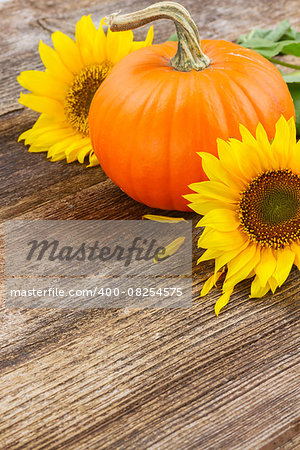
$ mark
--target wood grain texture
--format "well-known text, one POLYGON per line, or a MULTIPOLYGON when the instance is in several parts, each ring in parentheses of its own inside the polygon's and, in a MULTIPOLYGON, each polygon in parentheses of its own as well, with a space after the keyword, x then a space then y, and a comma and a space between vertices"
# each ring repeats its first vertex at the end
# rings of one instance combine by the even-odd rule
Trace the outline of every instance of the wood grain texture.
MULTIPOLYGON (((213 267, 210 262, 194 268, 194 294, 193 307, 187 310, 136 310, 132 309, 76 311, 38 310, 11 310, 2 308, 0 333, 1 347, 0 448, 7 449, 192 449, 300 449, 299 413, 300 409, 299 317, 300 295, 299 272, 294 269, 285 285, 273 296, 267 295, 263 300, 248 300, 249 282, 245 281, 239 285, 229 304, 217 320, 213 313, 214 302, 220 293, 215 290, 205 299, 199 297, 199 290, 213 267)), ((49 163, 43 154, 28 154, 23 144, 17 143, 18 135, 33 124, 37 116, 17 103, 19 88, 15 78, 21 70, 42 68, 37 49, 39 38, 49 44, 51 32, 59 29, 72 36, 75 24, 82 14, 91 14, 96 23, 105 13, 121 10, 127 12, 155 3, 143 0, 79 0, 75 2, 54 0, 0 0, 0 62, 1 82, 0 131, 1 135, 0 174, 1 221, 14 218, 36 219, 140 219, 144 213, 159 213, 135 202, 119 190, 98 167, 87 169, 77 163, 49 163)), ((182 0, 182 4, 190 10, 204 38, 223 38, 231 40, 257 26, 273 26, 286 17, 300 29, 299 0, 249 2, 245 0, 182 0)), ((155 24, 155 41, 165 40, 174 31, 168 20, 155 24)), ((4 281, 3 259, 4 247, 1 239, 1 288, 4 281)), ((138 37, 145 36, 145 29, 135 31, 138 37)), ((185 214, 186 218, 198 219, 194 214, 185 214)))

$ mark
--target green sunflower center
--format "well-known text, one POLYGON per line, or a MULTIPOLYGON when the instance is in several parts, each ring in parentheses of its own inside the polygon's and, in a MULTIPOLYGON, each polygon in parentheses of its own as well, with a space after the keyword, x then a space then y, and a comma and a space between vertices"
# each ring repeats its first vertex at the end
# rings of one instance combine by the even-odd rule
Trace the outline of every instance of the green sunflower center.
POLYGON ((243 228, 250 238, 261 245, 276 248, 274 249, 282 248, 286 245, 300 239, 300 176, 287 169, 280 169, 266 172, 252 180, 249 184, 247 189, 241 194, 241 198, 239 206, 239 217, 243 228))
POLYGON ((88 116, 91 102, 95 93, 112 68, 111 63, 106 63, 102 65, 94 65, 83 68, 74 78, 73 82, 67 94, 65 101, 65 112, 69 122, 75 130, 86 136, 89 134, 88 121, 88 116))

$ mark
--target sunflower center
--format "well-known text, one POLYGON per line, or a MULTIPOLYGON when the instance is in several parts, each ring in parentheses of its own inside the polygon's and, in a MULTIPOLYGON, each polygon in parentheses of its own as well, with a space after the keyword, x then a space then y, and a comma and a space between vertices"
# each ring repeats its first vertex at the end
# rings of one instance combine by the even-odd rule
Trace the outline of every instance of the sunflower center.
POLYGON ((266 172, 255 178, 249 183, 248 187, 241 195, 239 206, 239 217, 242 227, 251 239, 263 246, 272 247, 276 249, 281 248, 299 239, 300 239, 300 176, 287 169, 279 169, 266 172))
POLYGON ((88 116, 91 102, 95 93, 100 85, 105 79, 112 68, 111 63, 104 63, 106 64, 88 66, 84 68, 75 76, 72 84, 67 94, 65 101, 65 112, 69 122, 75 130, 86 136, 89 134, 88 121, 88 116))

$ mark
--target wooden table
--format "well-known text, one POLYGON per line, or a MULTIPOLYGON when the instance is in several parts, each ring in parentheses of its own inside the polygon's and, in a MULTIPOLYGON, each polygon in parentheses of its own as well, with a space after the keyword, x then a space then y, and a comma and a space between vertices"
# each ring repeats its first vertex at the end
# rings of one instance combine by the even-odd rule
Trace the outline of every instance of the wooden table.
MULTIPOLYGON (((4 449, 64 448, 69 449, 188 449, 300 449, 299 418, 300 405, 299 346, 299 272, 294 268, 287 283, 273 296, 267 295, 263 300, 248 300, 249 281, 239 284, 229 304, 217 320, 212 310, 218 294, 215 290, 205 299, 199 297, 199 289, 212 270, 212 264, 202 264, 194 273, 195 296, 192 308, 177 310, 105 310, 77 311, 1 309, 1 396, 0 447, 4 449)), ((158 213, 130 199, 108 180, 99 167, 88 169, 78 163, 49 163, 44 154, 29 154, 22 143, 17 143, 18 135, 33 124, 37 115, 19 105, 17 100, 20 89, 15 78, 22 70, 43 68, 37 50, 39 38, 50 44, 50 33, 57 29, 72 34, 77 20, 84 14, 92 13, 96 23, 105 13, 136 10, 153 3, 145 0, 76 0, 1 0, 0 68, 1 72, 1 187, 1 219, 140 219, 144 213, 158 213)), ((260 0, 182 0, 183 5, 189 9, 199 27, 202 37, 235 40, 240 33, 247 32, 255 26, 273 26, 286 17, 300 29, 299 0, 260 0)), ((165 40, 174 31, 169 21, 155 23, 155 42, 165 40)), ((145 37, 145 29, 136 30, 137 37, 145 37)))

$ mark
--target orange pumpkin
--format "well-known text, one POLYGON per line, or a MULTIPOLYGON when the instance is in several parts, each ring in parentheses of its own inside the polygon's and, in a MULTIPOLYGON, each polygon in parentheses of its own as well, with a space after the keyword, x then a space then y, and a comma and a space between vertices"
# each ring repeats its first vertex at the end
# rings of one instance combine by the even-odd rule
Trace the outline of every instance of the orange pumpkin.
POLYGON ((282 114, 287 119, 295 115, 294 105, 286 84, 278 70, 267 60, 255 52, 224 40, 202 40, 201 47, 197 28, 188 13, 182 6, 172 2, 161 2, 139 12, 122 16, 114 15, 107 18, 112 31, 135 28, 158 18, 171 18, 175 23, 180 43, 170 42, 141 49, 128 55, 117 64, 95 94, 90 110, 89 123, 91 138, 94 150, 104 171, 119 187, 134 199, 152 207, 188 211, 187 202, 183 197, 189 184, 207 179, 203 171, 198 151, 206 151, 216 155, 216 138, 240 138, 239 123, 244 125, 253 133, 260 121, 271 138, 274 134, 275 124, 282 114))

